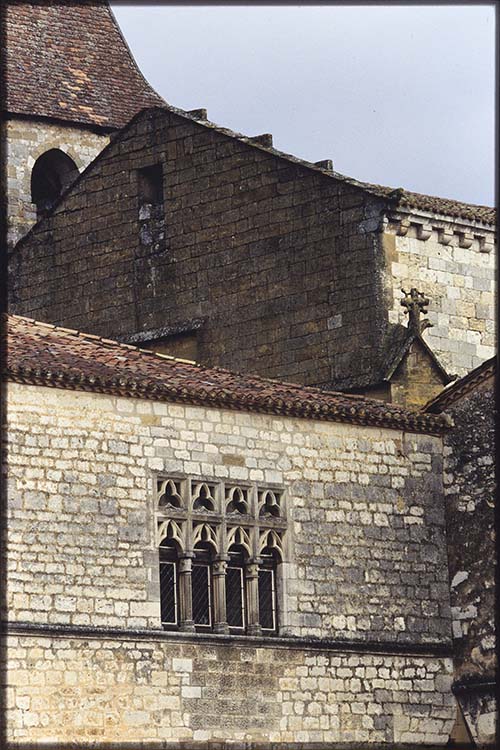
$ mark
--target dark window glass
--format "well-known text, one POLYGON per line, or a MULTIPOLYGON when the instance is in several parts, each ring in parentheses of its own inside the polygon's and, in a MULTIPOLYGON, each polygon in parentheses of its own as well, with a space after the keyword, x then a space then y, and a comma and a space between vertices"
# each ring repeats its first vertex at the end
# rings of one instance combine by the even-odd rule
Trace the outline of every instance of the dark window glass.
POLYGON ((174 627, 178 625, 178 614, 179 610, 178 603, 178 557, 175 543, 170 539, 165 538, 162 542, 160 549, 160 597, 161 619, 162 624, 166 627, 174 627))
POLYGON ((164 561, 160 561, 160 585, 161 607, 161 621, 163 625, 177 625, 177 597, 176 566, 175 562, 164 561))
POLYGON ((262 559, 262 563, 258 575, 259 613, 259 621, 263 630, 270 631, 277 631, 277 625, 276 580, 276 560, 274 552, 267 547, 261 555, 262 559))
POLYGON ((199 563, 194 563, 192 570, 192 599, 193 617, 195 625, 205 627, 211 627, 211 621, 210 570, 209 564, 199 563))
POLYGON ((245 624, 244 613, 244 570, 240 567, 234 567, 228 566, 226 573, 226 605, 228 626, 238 628, 243 628, 245 624))
POLYGON ((37 218, 44 216, 56 202, 62 193, 78 176, 78 170, 74 161, 66 154, 58 149, 51 149, 40 156, 35 163, 31 176, 31 199, 37 208, 37 218))
POLYGON ((274 576, 272 570, 260 570, 258 578, 259 594, 259 620, 262 628, 268 630, 275 630, 274 593, 274 576))
POLYGON ((152 166, 143 168, 138 170, 138 178, 139 195, 141 203, 154 204, 163 204, 163 172, 161 163, 152 166))
POLYGON ((243 630, 246 625, 246 604, 244 567, 245 563, 245 550, 239 545, 233 545, 229 551, 229 557, 228 566, 226 572, 226 605, 227 621, 230 628, 237 628, 243 630))

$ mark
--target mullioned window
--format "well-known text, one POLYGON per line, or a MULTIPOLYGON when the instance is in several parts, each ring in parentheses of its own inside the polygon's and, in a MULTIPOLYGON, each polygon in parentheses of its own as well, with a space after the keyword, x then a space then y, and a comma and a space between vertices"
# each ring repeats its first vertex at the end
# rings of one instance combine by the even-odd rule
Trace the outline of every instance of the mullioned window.
POLYGON ((164 628, 188 631, 262 635, 273 635, 279 632, 279 607, 281 588, 281 571, 285 556, 287 524, 285 494, 282 488, 200 480, 188 477, 157 478, 157 538, 159 550, 161 623, 164 628))

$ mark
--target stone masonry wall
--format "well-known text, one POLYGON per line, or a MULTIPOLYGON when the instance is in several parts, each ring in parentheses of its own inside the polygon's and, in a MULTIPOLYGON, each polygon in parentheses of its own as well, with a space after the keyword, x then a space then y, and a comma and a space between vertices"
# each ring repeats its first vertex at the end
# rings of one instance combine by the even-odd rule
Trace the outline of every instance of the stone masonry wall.
POLYGON ((42 154, 51 149, 60 149, 74 160, 80 172, 93 160, 109 141, 108 136, 94 133, 90 130, 66 125, 62 126, 43 121, 31 121, 23 119, 11 119, 4 122, 5 131, 4 135, 6 146, 7 192, 8 210, 8 244, 13 245, 29 230, 36 220, 36 207, 31 202, 31 172, 36 161, 42 154))
POLYGON ((494 741, 495 708, 492 683, 495 679, 496 668, 495 645, 495 566, 496 555, 494 502, 496 494, 495 467, 495 400, 492 380, 447 408, 452 415, 456 426, 445 438, 445 486, 455 663, 455 679, 463 689, 457 695, 477 744, 494 741), (489 690, 472 686, 481 683, 490 683, 489 690))
POLYGON ((8 732, 13 741, 78 742, 191 741, 188 747, 201 748, 214 741, 223 750, 225 740, 266 743, 324 743, 325 748, 336 742, 380 742, 445 744, 452 724, 454 700, 450 690, 451 660, 425 656, 354 654, 310 648, 300 649, 282 645, 270 647, 250 642, 217 643, 201 637, 198 643, 187 643, 168 635, 160 638, 49 637, 20 635, 9 638, 10 668, 7 675, 8 732))
POLYGON ((449 642, 450 622, 441 477, 441 439, 390 430, 173 405, 11 384, 9 415, 9 603, 12 618, 19 621, 121 627, 160 627, 154 480, 156 473, 266 484, 283 488, 289 517, 287 550, 283 567, 282 633, 296 636, 371 639, 404 643, 449 642))
POLYGON ((430 296, 429 318, 435 326, 425 333, 430 346, 452 374, 463 374, 493 354, 493 235, 492 228, 463 220, 413 216, 408 220, 385 219, 387 204, 350 184, 271 153, 171 111, 146 111, 116 141, 57 211, 15 255, 11 268, 11 311, 116 338, 154 331, 173 335, 195 329, 197 357, 203 363, 316 385, 350 381, 354 375, 369 382, 389 323, 407 322, 400 307, 401 289, 415 286, 430 296), (144 207, 139 197, 140 169, 163 164, 163 206, 144 207))
POLYGON ((347 183, 279 157, 169 111, 145 112, 102 156, 49 220, 40 225, 28 243, 18 248, 13 260, 10 287, 12 312, 115 338, 160 329, 189 331, 190 321, 204 321, 197 333, 197 349, 200 362, 311 384, 328 383, 338 373, 370 372, 379 338, 386 326, 387 314, 381 299, 377 227, 382 203, 347 183), (165 226, 152 227, 148 209, 141 207, 138 170, 162 163, 165 226))
POLYGON ((430 299, 427 318, 434 325, 425 332, 426 341, 449 373, 462 376, 495 354, 495 293, 496 283, 494 233, 491 228, 464 221, 444 221, 442 217, 429 217, 425 219, 414 216, 407 220, 410 224, 401 237, 401 222, 388 223, 383 241, 387 258, 387 282, 390 322, 406 324, 408 319, 401 306, 401 288, 408 290, 414 285, 430 299))
POLYGON ((205 740, 209 738, 290 741, 377 740, 445 742, 455 713, 449 691, 451 662, 432 654, 436 644, 449 644, 450 621, 441 480, 441 439, 391 430, 173 405, 9 383, 8 431, 9 503, 7 559, 9 619, 25 632, 13 638, 9 676, 12 738, 63 740, 96 736, 123 740, 157 738, 205 740), (164 634, 160 627, 157 542, 155 536, 155 476, 173 474, 246 483, 266 483, 284 488, 289 517, 284 561, 280 566, 280 639, 164 634), (121 635, 78 636, 77 628, 116 628, 121 635), (335 639, 339 646, 317 652, 324 638, 335 639), (364 653, 347 653, 340 643, 344 638, 364 653), (287 635, 306 638, 302 646, 287 643, 287 635), (139 643, 129 630, 149 628, 139 643), (390 654, 390 643, 399 644, 400 653, 390 654), (421 644, 423 654, 412 653, 421 644))

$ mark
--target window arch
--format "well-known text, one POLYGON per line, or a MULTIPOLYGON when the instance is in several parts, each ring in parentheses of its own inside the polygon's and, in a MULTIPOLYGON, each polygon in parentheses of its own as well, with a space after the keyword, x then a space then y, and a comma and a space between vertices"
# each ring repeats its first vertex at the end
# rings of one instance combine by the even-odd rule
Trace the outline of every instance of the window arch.
POLYGON ((41 218, 51 209, 62 193, 78 176, 78 169, 73 159, 59 149, 50 149, 41 155, 35 163, 31 175, 31 201, 37 206, 37 218, 41 218))

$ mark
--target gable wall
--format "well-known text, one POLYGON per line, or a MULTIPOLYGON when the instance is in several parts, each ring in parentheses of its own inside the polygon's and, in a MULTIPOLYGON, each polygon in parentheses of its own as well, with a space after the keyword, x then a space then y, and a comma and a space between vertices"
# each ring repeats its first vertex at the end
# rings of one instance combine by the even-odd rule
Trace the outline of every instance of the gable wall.
POLYGON ((201 362, 312 384, 328 382, 337 371, 352 372, 354 360, 361 371, 369 371, 373 364, 373 350, 386 324, 387 313, 380 301, 380 257, 376 231, 381 209, 377 203, 369 203, 359 190, 250 146, 172 113, 158 111, 142 116, 98 162, 62 204, 51 219, 38 227, 32 239, 17 250, 12 267, 12 311, 113 337, 206 319, 198 334, 198 350, 201 362), (165 235, 155 243, 140 239, 136 169, 159 161, 164 165, 165 235))
POLYGON ((432 398, 438 395, 443 389, 444 385, 442 377, 433 363, 429 355, 418 342, 414 341, 405 357, 394 373, 390 383, 391 393, 391 402, 400 404, 412 409, 420 409, 432 398))

